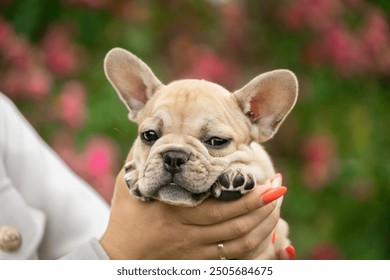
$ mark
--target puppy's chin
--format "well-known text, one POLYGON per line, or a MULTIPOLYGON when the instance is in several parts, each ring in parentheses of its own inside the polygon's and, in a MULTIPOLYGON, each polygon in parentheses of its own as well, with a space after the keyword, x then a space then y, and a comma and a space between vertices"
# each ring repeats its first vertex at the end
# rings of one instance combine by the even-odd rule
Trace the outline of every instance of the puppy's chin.
POLYGON ((170 204, 180 206, 185 206, 192 207, 200 204, 203 200, 209 196, 209 192, 199 193, 195 194, 176 184, 172 183, 164 186, 159 189, 157 193, 157 199, 158 199, 170 204))

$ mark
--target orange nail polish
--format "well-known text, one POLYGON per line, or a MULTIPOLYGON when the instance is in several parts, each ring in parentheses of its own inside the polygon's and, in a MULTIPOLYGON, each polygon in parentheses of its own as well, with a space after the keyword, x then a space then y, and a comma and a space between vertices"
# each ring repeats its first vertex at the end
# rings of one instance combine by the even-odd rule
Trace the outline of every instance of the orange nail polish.
POLYGON ((276 238, 276 230, 274 230, 272 234, 272 240, 271 238, 272 244, 275 244, 276 238))
POLYGON ((290 260, 295 260, 296 254, 295 248, 291 245, 290 245, 285 248, 287 249, 285 249, 289 256, 290 260))
POLYGON ((269 203, 279 198, 284 195, 287 191, 287 188, 282 186, 282 187, 275 188, 271 189, 263 194, 262 199, 264 203, 269 203))
POLYGON ((262 196, 263 195, 273 189, 274 188, 270 187, 268 188, 262 192, 262 196))

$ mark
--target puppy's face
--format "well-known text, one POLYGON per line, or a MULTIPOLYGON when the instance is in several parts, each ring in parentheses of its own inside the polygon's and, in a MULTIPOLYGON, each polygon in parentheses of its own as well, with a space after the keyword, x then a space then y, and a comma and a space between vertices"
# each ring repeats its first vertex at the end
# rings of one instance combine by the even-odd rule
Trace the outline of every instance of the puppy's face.
POLYGON ((271 138, 283 120, 295 103, 297 87, 295 76, 287 70, 270 72, 256 78, 243 88, 233 93, 216 84, 202 80, 179 80, 164 86, 145 64, 132 54, 122 49, 114 49, 107 56, 105 62, 106 75, 129 110, 129 118, 138 124, 139 134, 130 152, 127 164, 127 181, 131 183, 132 193, 144 198, 159 199, 173 204, 196 205, 210 194, 213 185, 221 174, 228 168, 231 163, 239 160, 242 155, 242 147, 248 145, 253 141, 261 142, 271 138))
POLYGON ((249 142, 249 123, 231 94, 223 88, 215 84, 204 81, 192 80, 181 80, 160 88, 147 103, 137 121, 139 125, 139 137, 133 146, 134 158, 139 164, 138 190, 143 196, 161 199, 167 201, 193 204, 207 196, 211 187, 223 170, 227 168, 229 161, 227 157, 237 151, 240 144, 249 142))

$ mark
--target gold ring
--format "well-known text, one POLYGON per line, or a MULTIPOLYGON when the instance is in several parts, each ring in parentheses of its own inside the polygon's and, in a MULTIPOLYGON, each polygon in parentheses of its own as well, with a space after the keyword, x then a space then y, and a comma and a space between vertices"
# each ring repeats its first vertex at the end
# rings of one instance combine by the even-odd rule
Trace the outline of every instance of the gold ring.
POLYGON ((218 253, 220 260, 227 260, 228 258, 226 256, 224 249, 224 245, 221 243, 217 245, 218 251, 218 253))

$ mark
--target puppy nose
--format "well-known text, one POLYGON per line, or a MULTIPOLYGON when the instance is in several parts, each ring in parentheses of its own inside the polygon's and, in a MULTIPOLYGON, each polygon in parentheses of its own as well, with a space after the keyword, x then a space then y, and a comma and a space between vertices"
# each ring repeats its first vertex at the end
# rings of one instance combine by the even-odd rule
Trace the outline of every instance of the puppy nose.
POLYGON ((164 168, 168 171, 172 173, 176 173, 180 171, 180 167, 188 161, 190 155, 182 151, 167 151, 169 152, 165 152, 162 156, 164 164, 164 168))

